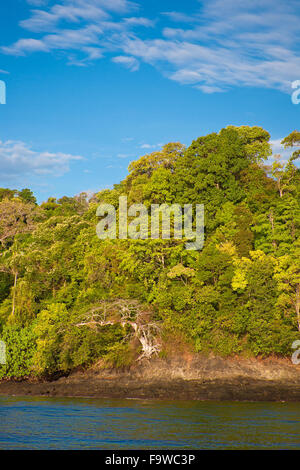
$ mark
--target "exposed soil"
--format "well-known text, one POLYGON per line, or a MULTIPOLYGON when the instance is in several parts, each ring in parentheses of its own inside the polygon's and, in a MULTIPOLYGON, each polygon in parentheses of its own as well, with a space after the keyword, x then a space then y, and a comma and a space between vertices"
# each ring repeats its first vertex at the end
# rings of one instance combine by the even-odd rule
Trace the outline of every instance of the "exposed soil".
POLYGON ((158 359, 147 361, 123 371, 94 368, 86 371, 77 371, 65 377, 50 381, 40 381, 29 379, 25 381, 0 381, 0 395, 19 396, 83 397, 108 398, 128 398, 184 400, 273 401, 300 401, 300 366, 295 366, 288 360, 282 359, 254 360, 247 360, 239 358, 229 359, 224 359, 216 357, 203 357, 199 355, 166 360, 158 359))

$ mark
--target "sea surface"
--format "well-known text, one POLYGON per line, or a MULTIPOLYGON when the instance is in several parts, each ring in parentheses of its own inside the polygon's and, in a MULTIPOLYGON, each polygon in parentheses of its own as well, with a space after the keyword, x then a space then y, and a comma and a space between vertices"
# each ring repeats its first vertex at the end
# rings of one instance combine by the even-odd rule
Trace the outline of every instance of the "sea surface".
POLYGON ((252 403, 173 401, 127 400, 52 398, 0 398, 0 449, 134 449, 300 449, 300 404, 282 403, 252 403))

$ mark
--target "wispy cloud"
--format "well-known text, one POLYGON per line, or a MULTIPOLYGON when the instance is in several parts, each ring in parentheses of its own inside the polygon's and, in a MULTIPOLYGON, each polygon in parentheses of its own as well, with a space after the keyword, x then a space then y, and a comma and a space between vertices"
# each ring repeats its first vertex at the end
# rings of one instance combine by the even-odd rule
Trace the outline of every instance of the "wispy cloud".
POLYGON ((32 5, 38 7, 31 11, 30 17, 22 21, 20 25, 35 36, 31 38, 19 38, 14 44, 2 46, 1 51, 6 54, 23 55, 38 51, 43 52, 64 51, 67 56, 67 63, 75 65, 86 65, 109 54, 113 61, 126 67, 131 71, 137 71, 143 62, 158 68, 164 76, 180 84, 192 86, 206 93, 212 93, 224 91, 234 86, 245 87, 261 87, 291 92, 290 83, 300 77, 300 58, 298 53, 300 44, 300 32, 299 27, 300 5, 299 0, 243 0, 202 0, 195 3, 195 12, 187 14, 183 11, 158 11, 155 19, 144 18, 137 15, 139 4, 128 0, 63 0, 49 3, 44 1, 34 0, 26 0, 32 5), (147 37, 146 30, 141 28, 153 27, 152 35, 147 37))
POLYGON ((33 150, 26 143, 19 141, 0 141, 0 173, 3 183, 7 180, 17 182, 21 179, 34 176, 61 176, 70 170, 70 162, 76 160, 82 160, 84 157, 58 152, 59 153, 54 153, 43 151, 42 152, 33 150))
POLYGON ((119 64, 123 65, 127 68, 132 71, 137 71, 139 68, 139 62, 136 58, 128 56, 117 56, 112 58, 112 61, 119 64))
POLYGON ((153 149, 152 150, 162 147, 163 145, 162 143, 154 144, 153 144, 144 143, 140 145, 140 148, 145 150, 149 150, 153 149))
MULTIPOLYGON (((263 87, 290 91, 290 82, 300 75, 300 59, 298 54, 300 41, 299 26, 300 5, 298 1, 292 0, 288 3, 282 0, 246 0, 242 2, 234 0, 204 0, 194 18, 194 24, 165 28, 163 32, 164 38, 164 56, 170 51, 168 63, 175 70, 167 75, 182 84, 191 84, 207 92, 225 90, 233 85, 240 86, 263 87), (174 57, 173 52, 178 47, 178 57, 174 57)), ((153 55, 158 44, 153 43, 154 48, 153 55)), ((142 54, 142 45, 138 44, 142 54)), ((172 13, 174 21, 177 16, 172 13)))
POLYGON ((92 21, 100 19, 106 19, 110 16, 105 11, 92 3, 88 2, 86 7, 81 2, 77 2, 74 4, 55 4, 49 11, 39 10, 32 10, 32 16, 28 19, 21 21, 20 26, 32 32, 46 32, 51 31, 60 23, 64 21, 70 24, 73 23, 78 23, 83 20, 92 21))
POLYGON ((47 52, 50 50, 49 49, 45 43, 41 40, 33 39, 21 39, 17 41, 17 42, 10 46, 6 47, 2 47, 2 51, 6 54, 16 55, 16 56, 20 55, 24 55, 29 52, 33 52, 42 51, 47 52))
MULTIPOLYGON (((20 22, 20 27, 38 36, 30 38, 21 38, 11 45, 2 45, 1 52, 8 55, 22 56, 35 52, 41 52, 64 51, 67 57, 67 63, 74 65, 83 65, 103 57, 103 50, 108 51, 115 50, 121 34, 127 34, 136 28, 152 26, 153 22, 146 18, 132 16, 131 14, 137 10, 137 4, 128 0, 62 0, 50 6, 38 2, 40 8, 31 10, 30 17, 20 22)), ((125 58, 118 61, 132 70, 138 70, 138 61, 134 58, 129 59, 125 58)))
POLYGON ((197 17, 193 15, 188 15, 184 13, 175 11, 171 11, 169 12, 162 12, 161 14, 165 16, 172 21, 178 23, 192 23, 196 21, 197 17))
POLYGON ((118 158, 124 159, 129 158, 131 158, 135 155, 131 154, 119 153, 117 155, 118 158))

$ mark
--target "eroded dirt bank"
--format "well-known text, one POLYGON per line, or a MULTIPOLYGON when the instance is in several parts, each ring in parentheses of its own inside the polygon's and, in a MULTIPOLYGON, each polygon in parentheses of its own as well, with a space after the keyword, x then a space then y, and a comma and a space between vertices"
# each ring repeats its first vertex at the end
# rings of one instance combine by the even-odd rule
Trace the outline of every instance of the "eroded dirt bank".
POLYGON ((20 382, 12 381, 0 381, 0 395, 22 396, 90 397, 105 398, 129 398, 183 400, 217 400, 240 401, 300 401, 300 366, 293 365, 289 360, 281 359, 253 360, 237 359, 224 359, 216 357, 208 357, 194 356, 167 360, 159 359, 147 361, 123 371, 94 368, 83 372, 78 371, 54 381, 39 381, 29 380, 20 382))

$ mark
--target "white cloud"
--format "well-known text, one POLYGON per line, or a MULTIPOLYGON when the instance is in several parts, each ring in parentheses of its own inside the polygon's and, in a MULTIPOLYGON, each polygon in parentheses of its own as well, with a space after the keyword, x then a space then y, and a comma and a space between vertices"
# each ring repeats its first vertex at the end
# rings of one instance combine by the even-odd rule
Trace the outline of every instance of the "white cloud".
POLYGON ((118 153, 117 156, 119 158, 125 159, 131 157, 133 157, 133 155, 131 154, 118 153))
POLYGON ((45 43, 41 40, 33 39, 21 39, 11 46, 5 47, 2 48, 2 50, 5 54, 16 55, 16 56, 20 55, 24 55, 29 52, 35 52, 40 51, 47 52, 50 50, 49 49, 45 43))
MULTIPOLYGON (((171 54, 168 61, 170 66, 176 70, 168 76, 183 84, 192 84, 196 83, 197 74, 201 75, 197 88, 206 88, 207 92, 225 90, 231 85, 244 86, 254 86, 278 89, 290 92, 290 84, 293 79, 300 76, 300 60, 298 56, 300 38, 299 27, 300 3, 292 0, 288 3, 282 0, 247 0, 240 2, 233 0, 201 0, 202 7, 195 16, 194 24, 183 25, 179 28, 168 27, 162 31, 165 37, 164 46, 172 51, 177 44, 179 55, 183 58, 185 52, 184 67, 175 62, 171 54), (194 52, 194 58, 188 55, 188 50, 194 52)), ((149 48, 149 43, 144 46, 149 48)))
POLYGON ((127 68, 132 71, 137 71, 139 68, 139 62, 136 58, 128 56, 117 56, 113 58, 112 57, 112 61, 116 63, 124 65, 127 68))
POLYGON ((299 0, 243 0, 202 0, 195 3, 195 10, 188 15, 181 11, 157 12, 161 22, 133 15, 138 9, 138 4, 128 0, 58 0, 50 3, 37 0, 27 0, 38 8, 32 10, 30 17, 21 22, 21 26, 38 37, 21 38, 11 45, 1 46, 2 53, 17 55, 24 55, 30 52, 41 51, 47 52, 64 51, 69 64, 86 65, 108 54, 113 55, 112 60, 134 71, 138 70, 140 62, 145 62, 159 69, 164 76, 180 84, 192 86, 206 93, 212 93, 226 90, 233 86, 246 87, 261 87, 291 92, 291 82, 300 78, 300 58, 298 53, 300 44, 300 32, 299 27, 300 5, 299 0), (156 26, 150 37, 140 32, 140 27, 148 28, 156 26))
POLYGON ((33 10, 32 15, 29 19, 21 21, 20 25, 24 28, 34 32, 44 32, 51 31, 60 22, 65 21, 71 23, 78 23, 83 20, 93 21, 99 19, 108 18, 109 16, 103 9, 90 2, 85 5, 78 1, 74 4, 55 4, 49 11, 39 10, 33 10))
POLYGON ((187 15, 187 14, 175 11, 172 11, 168 12, 162 12, 161 14, 169 18, 171 21, 181 23, 192 23, 196 20, 195 16, 187 15))
MULTIPOLYGON (((0 46, 0 51, 5 54, 19 56, 38 51, 48 52, 55 51, 65 51, 69 64, 81 66, 103 57, 103 50, 110 51, 119 49, 120 38, 122 34, 128 34, 135 28, 153 26, 153 22, 147 18, 131 16, 123 16, 137 10, 137 5, 129 0, 61 0, 61 3, 55 3, 49 6, 39 2, 40 8, 31 10, 30 17, 20 22, 21 27, 40 36, 31 38, 21 38, 11 45, 0 46)), ((119 61, 132 70, 138 70, 138 62, 135 58, 125 59, 119 61)))
POLYGON ((170 12, 168 15, 170 19, 181 23, 179 27, 165 27, 162 32, 163 37, 147 40, 136 37, 127 39, 124 46, 125 52, 155 66, 159 67, 164 75, 181 84, 191 85, 207 93, 222 91, 232 86, 251 86, 278 89, 291 92, 291 81, 300 77, 300 59, 298 55, 300 38, 299 27, 300 3, 292 0, 288 5, 282 0, 270 0, 238 2, 234 0, 206 0, 201 2, 202 7, 188 24, 188 17, 178 12, 170 12))
POLYGON ((153 27, 154 25, 154 21, 151 20, 146 18, 140 17, 131 17, 127 18, 124 18, 124 24, 127 25, 132 26, 136 26, 153 27))
POLYGON ((164 145, 161 143, 155 144, 151 144, 146 143, 142 144, 140 146, 141 149, 146 149, 148 150, 153 149, 160 148, 164 145))
POLYGON ((45 151, 41 152, 32 150, 26 143, 19 141, 0 141, 0 170, 1 180, 4 181, 8 180, 19 181, 20 179, 35 176, 61 176, 70 170, 70 162, 76 160, 80 160, 84 157, 59 152, 57 153, 53 153, 45 151))
POLYGON ((201 72, 187 69, 179 69, 174 73, 170 75, 170 78, 183 84, 193 84, 198 83, 202 80, 201 72))

